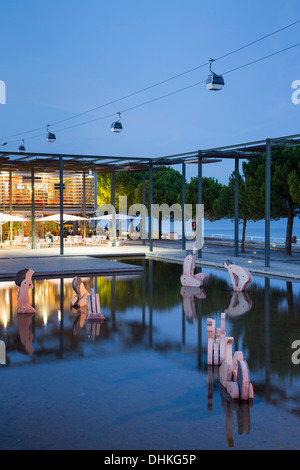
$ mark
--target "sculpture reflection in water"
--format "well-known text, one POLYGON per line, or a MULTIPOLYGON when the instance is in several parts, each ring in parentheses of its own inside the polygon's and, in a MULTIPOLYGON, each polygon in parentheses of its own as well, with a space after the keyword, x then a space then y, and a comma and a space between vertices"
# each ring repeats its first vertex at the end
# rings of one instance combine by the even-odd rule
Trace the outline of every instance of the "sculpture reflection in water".
POLYGON ((76 335, 80 333, 86 320, 87 321, 86 326, 87 336, 94 341, 100 334, 100 329, 101 325, 105 319, 104 315, 101 313, 99 293, 98 295, 93 288, 89 294, 80 277, 73 278, 72 286, 76 293, 76 296, 71 299, 71 308, 76 308, 77 312, 77 316, 73 326, 73 330, 76 335), (86 311, 81 310, 86 306, 86 311))
POLYGON ((242 315, 246 313, 251 310, 253 304, 251 299, 248 293, 246 292, 233 292, 230 303, 228 307, 225 311, 226 314, 231 317, 237 317, 242 315))
POLYGON ((200 300, 206 299, 206 294, 204 290, 204 289, 196 287, 182 286, 180 292, 181 295, 183 299, 183 309, 187 319, 190 323, 195 323, 197 318, 195 302, 195 297, 200 300))
MULTIPOLYGON (((228 394, 221 384, 219 384, 219 389, 221 400, 221 404, 224 411, 225 417, 226 440, 229 448, 234 448, 233 430, 234 422, 234 412, 236 415, 238 435, 250 434, 251 419, 250 418, 250 410, 254 404, 252 400, 247 401, 233 400, 228 394)), ((217 366, 208 366, 207 370, 208 374, 208 403, 207 408, 210 413, 213 409, 213 398, 214 382, 219 380, 219 371, 217 366)))
POLYGON ((30 326, 31 318, 35 315, 36 311, 30 304, 29 292, 33 287, 32 276, 35 272, 31 269, 23 269, 16 274, 15 279, 15 283, 19 288, 17 299, 17 321, 19 333, 20 340, 22 345, 22 350, 24 347, 26 353, 30 355, 33 354, 34 350, 32 344, 34 336, 32 332, 30 332, 30 326))
POLYGON ((250 375, 248 365, 244 359, 242 351, 236 351, 232 356, 232 344, 235 338, 226 336, 225 323, 225 313, 221 313, 221 328, 215 328, 215 320, 211 319, 207 319, 208 346, 207 351, 208 377, 209 388, 208 389, 208 411, 212 410, 213 387, 214 375, 219 378, 219 385, 226 421, 226 433, 228 445, 233 447, 232 428, 233 424, 232 419, 233 410, 237 411, 237 416, 240 433, 250 432, 250 412, 249 410, 252 405, 254 396, 253 386, 250 380, 250 375))
POLYGON ((22 345, 22 350, 24 347, 25 351, 21 351, 29 355, 31 355, 34 353, 34 349, 32 344, 34 337, 33 333, 30 330, 30 326, 31 320, 34 315, 34 313, 17 313, 17 322, 20 340, 22 345))

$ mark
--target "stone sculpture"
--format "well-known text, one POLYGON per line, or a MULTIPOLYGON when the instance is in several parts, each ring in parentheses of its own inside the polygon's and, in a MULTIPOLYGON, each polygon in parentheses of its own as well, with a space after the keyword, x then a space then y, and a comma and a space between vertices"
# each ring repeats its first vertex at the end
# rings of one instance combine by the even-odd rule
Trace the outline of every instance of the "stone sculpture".
POLYGON ((193 248, 193 254, 188 254, 184 260, 183 267, 183 273, 180 278, 182 286, 198 287, 202 287, 204 282, 206 278, 206 274, 202 273, 200 273, 194 274, 195 265, 196 257, 196 250, 197 249, 193 248))
POLYGON ((71 300, 71 307, 78 308, 82 306, 86 305, 87 299, 87 295, 88 297, 89 293, 85 287, 83 282, 81 278, 80 277, 76 277, 73 279, 72 286, 76 294, 71 300))
POLYGON ((96 295, 93 288, 91 291, 91 295, 87 295, 87 315, 88 313, 87 320, 90 321, 95 321, 102 320, 105 318, 100 309, 100 300, 99 295, 97 292, 96 295))
POLYGON ((207 362, 208 366, 213 365, 219 365, 219 380, 224 388, 233 399, 249 400, 254 398, 253 384, 250 381, 250 375, 248 365, 244 359, 242 351, 236 351, 232 357, 232 344, 235 338, 226 336, 225 325, 225 313, 221 313, 221 328, 219 329, 215 327, 215 320, 211 319, 212 318, 207 319, 208 346, 207 355, 207 362))
POLYGON ((227 269, 232 283, 233 290, 239 292, 243 291, 247 289, 252 280, 252 276, 251 274, 247 269, 237 265, 228 259, 224 264, 224 265, 227 269))
POLYGON ((29 290, 33 288, 32 277, 34 273, 33 269, 23 269, 17 273, 15 279, 15 283, 19 288, 17 299, 17 314, 35 314, 36 310, 30 305, 29 290))

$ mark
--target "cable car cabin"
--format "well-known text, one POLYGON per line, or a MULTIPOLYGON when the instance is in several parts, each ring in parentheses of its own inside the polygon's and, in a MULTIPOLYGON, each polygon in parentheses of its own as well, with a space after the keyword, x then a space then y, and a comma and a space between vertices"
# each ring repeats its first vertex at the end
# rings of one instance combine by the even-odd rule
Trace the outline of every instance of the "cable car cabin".
POLYGON ((48 132, 46 140, 48 141, 46 142, 53 142, 57 139, 56 138, 55 134, 54 134, 50 132, 48 132))
POLYGON ((222 75, 218 75, 214 73, 213 74, 208 76, 208 78, 206 82, 207 89, 216 91, 220 90, 224 87, 225 83, 223 78, 222 75))
POLYGON ((25 151, 25 146, 24 145, 20 145, 18 149, 19 152, 21 152, 25 151))
POLYGON ((121 122, 119 121, 115 121, 117 122, 113 122, 111 126, 111 131, 117 133, 121 132, 123 128, 121 122))

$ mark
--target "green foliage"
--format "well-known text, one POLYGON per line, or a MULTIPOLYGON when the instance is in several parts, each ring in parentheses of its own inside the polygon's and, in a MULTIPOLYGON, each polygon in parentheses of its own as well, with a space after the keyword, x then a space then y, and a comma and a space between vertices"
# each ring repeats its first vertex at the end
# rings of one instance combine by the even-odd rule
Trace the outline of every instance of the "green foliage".
MULTIPOLYGON (((297 202, 297 189, 299 192, 299 185, 300 171, 299 167, 300 153, 300 149, 296 146, 295 148, 272 151, 271 168, 271 219, 278 219, 287 217, 291 214, 295 215, 299 214, 299 202, 297 202)), ((251 212, 260 213, 262 218, 264 217, 265 205, 264 206, 265 196, 265 157, 252 159, 243 163, 243 169, 249 193, 249 201, 251 212)))
MULTIPOLYGON (((119 212, 119 196, 127 196, 127 207, 129 207, 136 202, 142 202, 135 200, 135 191, 137 187, 138 187, 142 180, 142 174, 133 172, 126 172, 122 173, 115 173, 115 193, 116 211, 119 212)), ((97 205, 104 204, 110 204, 111 200, 111 174, 98 174, 97 181, 97 205)))
MULTIPOLYGON (((166 204, 170 206, 177 203, 181 204, 182 184, 182 178, 181 173, 171 167, 159 166, 153 168, 153 204, 166 204)), ((142 202, 142 181, 137 187, 135 191, 135 202, 142 202)), ((148 202, 149 200, 149 174, 150 173, 146 172, 145 192, 146 196, 146 203, 147 209, 149 206, 148 202)))
MULTIPOLYGON (((217 220, 222 217, 215 214, 213 207, 215 201, 219 196, 223 186, 215 178, 209 177, 202 177, 202 201, 204 205, 204 215, 206 220, 213 221, 217 220)), ((198 177, 192 177, 190 181, 186 187, 186 204, 193 204, 193 215, 198 201, 198 177)))
MULTIPOLYGON (((285 252, 286 256, 291 254, 291 242, 293 223, 294 217, 300 214, 300 193, 299 189, 300 173, 300 147, 293 147, 280 150, 272 151, 271 164, 271 219, 276 220, 283 218, 287 218, 286 243, 285 252)), ((243 169, 248 192, 249 196, 248 200, 250 213, 259 214, 264 219, 265 207, 265 155, 264 157, 252 159, 243 164, 243 169)))

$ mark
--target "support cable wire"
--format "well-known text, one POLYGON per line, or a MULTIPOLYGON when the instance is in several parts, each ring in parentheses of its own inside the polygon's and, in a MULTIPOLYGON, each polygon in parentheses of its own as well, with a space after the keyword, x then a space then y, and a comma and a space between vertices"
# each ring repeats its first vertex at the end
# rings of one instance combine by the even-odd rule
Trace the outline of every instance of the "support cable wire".
MULTIPOLYGON (((154 102, 163 99, 181 92, 186 90, 200 85, 206 83, 206 79, 201 81, 200 81, 190 85, 149 100, 125 109, 121 112, 122 114, 132 110, 154 102)), ((234 68, 221 74, 223 75, 231 73, 266 59, 274 56, 278 54, 299 46, 300 46, 300 42, 294 45, 293 45, 271 54, 265 56, 250 62, 234 68)), ((55 133, 63 131, 84 125, 101 120, 105 119, 110 118, 117 113, 113 113, 108 115, 99 117, 94 119, 83 122, 59 129, 55 130, 55 133)), ((27 140, 29 140, 45 135, 40 133, 39 135, 28 138, 27 140)))
MULTIPOLYGON (((119 98, 113 100, 75 115, 53 123, 49 126, 54 126, 73 119, 118 102, 124 100, 141 93, 149 90, 153 88, 161 85, 197 70, 204 67, 208 66, 210 62, 208 60, 207 62, 198 66, 181 73, 168 78, 129 94, 119 98)), ((217 61, 225 58, 255 44, 283 31, 299 23, 300 23, 300 19, 294 22, 268 34, 249 43, 227 53, 213 60, 217 61)), ((37 128, 0 138, 0 141, 6 139, 34 132, 43 129, 47 126, 42 126, 37 128)), ((116 114, 110 115, 108 117, 114 116, 116 114)), ((181 89, 183 90, 190 87, 188 87, 181 89)), ((199 84, 203 82, 197 83, 199 84)))

